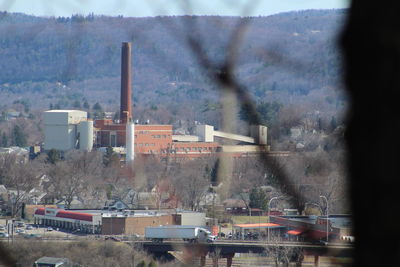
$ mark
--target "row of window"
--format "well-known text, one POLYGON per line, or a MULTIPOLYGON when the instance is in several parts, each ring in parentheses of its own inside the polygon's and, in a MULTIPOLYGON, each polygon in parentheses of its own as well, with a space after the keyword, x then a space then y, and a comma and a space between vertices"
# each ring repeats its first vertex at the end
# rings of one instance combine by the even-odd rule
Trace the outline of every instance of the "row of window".
POLYGON ((160 138, 168 138, 166 137, 170 138, 172 136, 168 135, 152 135, 152 137, 157 139, 160 138))
POLYGON ((139 144, 135 143, 135 146, 139 146, 140 147, 144 146, 147 147, 151 146, 155 146, 155 143, 137 143, 139 144))
POLYGON ((177 148, 174 150, 178 151, 182 151, 186 152, 191 151, 211 151, 214 149, 211 147, 180 147, 182 148, 177 148))
MULTIPOLYGON (((178 152, 183 151, 181 152, 197 151, 201 152, 202 151, 212 151, 214 150, 213 147, 177 147, 179 148, 171 149, 170 148, 170 152, 178 152)), ((154 143, 136 143, 133 145, 140 147, 153 147, 157 145, 154 143)), ((169 142, 168 145, 170 145, 169 142)))
MULTIPOLYGON (((170 135, 152 135, 152 138, 156 139, 165 138, 163 139, 168 138, 169 138, 172 136, 170 135)), ((138 135, 135 135, 135 137, 136 139, 138 135)), ((140 131, 139 134, 141 133, 140 131)))

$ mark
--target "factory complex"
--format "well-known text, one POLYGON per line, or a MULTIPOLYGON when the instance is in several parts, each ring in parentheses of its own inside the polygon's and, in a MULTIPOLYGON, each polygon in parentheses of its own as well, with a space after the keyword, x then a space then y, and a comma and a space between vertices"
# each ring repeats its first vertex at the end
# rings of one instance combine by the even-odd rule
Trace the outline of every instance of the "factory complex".
POLYGON ((115 152, 119 153, 126 158, 126 161, 133 161, 135 153, 139 153, 143 155, 154 155, 161 158, 170 157, 186 159, 201 157, 217 153, 228 153, 236 157, 261 153, 268 153, 272 155, 286 155, 288 152, 271 152, 267 142, 267 127, 262 125, 251 125, 250 130, 250 137, 216 130, 211 125, 197 124, 192 135, 174 135, 172 125, 157 125, 134 123, 132 108, 131 43, 122 43, 121 70, 121 97, 120 120, 102 119, 92 120, 87 118, 87 112, 78 110, 50 110, 44 112, 44 128, 45 135, 44 150, 56 149, 62 151, 77 149, 90 152, 93 148, 102 150, 106 147, 113 147, 115 152), (223 145, 224 140, 229 140, 230 145, 223 145))

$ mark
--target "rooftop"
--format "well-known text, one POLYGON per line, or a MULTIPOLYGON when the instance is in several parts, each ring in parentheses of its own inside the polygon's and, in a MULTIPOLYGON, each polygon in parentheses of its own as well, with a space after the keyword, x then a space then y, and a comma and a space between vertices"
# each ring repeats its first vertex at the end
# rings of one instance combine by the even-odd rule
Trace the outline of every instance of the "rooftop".
POLYGON ((42 257, 35 261, 35 264, 57 264, 66 263, 70 261, 66 258, 62 258, 48 257, 42 257))
POLYGON ((76 110, 48 110, 44 112, 53 113, 63 113, 78 112, 84 112, 86 111, 76 110))

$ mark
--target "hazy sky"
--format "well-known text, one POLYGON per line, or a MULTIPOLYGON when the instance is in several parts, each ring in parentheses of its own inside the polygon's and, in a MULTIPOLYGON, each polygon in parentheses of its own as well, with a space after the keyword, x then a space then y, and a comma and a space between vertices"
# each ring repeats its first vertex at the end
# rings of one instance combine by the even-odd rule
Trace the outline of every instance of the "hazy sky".
POLYGON ((88 14, 90 13, 117 16, 115 15, 122 15, 126 17, 139 17, 163 15, 181 15, 185 14, 204 15, 235 15, 244 16, 251 15, 255 16, 262 15, 269 15, 287 11, 310 9, 323 9, 346 8, 349 4, 349 0, 0 0, 0 11, 17 12, 41 16, 69 16, 72 14, 88 14), (252 3, 251 8, 248 8, 248 3, 252 3))

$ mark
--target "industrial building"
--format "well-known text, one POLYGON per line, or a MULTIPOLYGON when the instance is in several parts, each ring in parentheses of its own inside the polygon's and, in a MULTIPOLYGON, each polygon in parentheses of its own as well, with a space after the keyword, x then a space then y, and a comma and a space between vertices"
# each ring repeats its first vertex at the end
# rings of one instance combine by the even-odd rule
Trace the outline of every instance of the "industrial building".
MULTIPOLYGON (((255 125, 250 127, 250 137, 216 130, 210 125, 196 125, 194 135, 174 135, 172 125, 154 125, 133 123, 132 96, 131 43, 123 43, 121 57, 121 93, 120 120, 114 121, 110 119, 88 120, 85 112, 73 110, 51 110, 45 112, 45 139, 44 150, 53 149, 63 150, 78 149, 89 151, 93 148, 107 147, 124 148, 124 153, 127 161, 132 161, 136 152, 145 155, 155 155, 161 158, 169 157, 180 158, 195 158, 217 153, 228 153, 233 156, 238 156, 262 153, 268 153, 281 156, 288 154, 284 152, 272 153, 267 144, 267 126, 255 125), (222 139, 233 141, 234 145, 224 145, 218 142, 222 139)), ((121 149, 114 149, 120 152, 121 149)))
POLYGON ((87 112, 76 110, 50 110, 45 112, 44 113, 44 136, 45 134, 44 147, 45 150, 55 149, 63 151, 74 149, 78 149, 86 151, 91 151, 93 144, 93 121, 87 119, 87 112))

